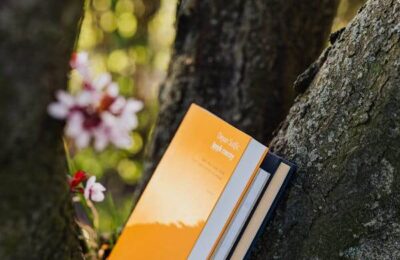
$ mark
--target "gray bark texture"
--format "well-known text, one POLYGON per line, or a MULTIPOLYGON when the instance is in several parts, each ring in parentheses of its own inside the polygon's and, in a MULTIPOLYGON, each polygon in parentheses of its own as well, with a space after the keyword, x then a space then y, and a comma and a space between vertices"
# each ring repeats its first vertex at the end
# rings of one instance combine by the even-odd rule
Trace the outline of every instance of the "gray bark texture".
POLYGON ((52 101, 56 90, 67 86, 68 63, 74 44, 82 11, 82 0, 56 1, 32 0, 0 0, 0 166, 0 259, 78 259, 82 258, 78 237, 78 231, 73 218, 73 211, 66 178, 67 173, 62 141, 62 124, 47 116, 46 107, 52 101))
POLYGON ((146 183, 170 141, 190 104, 194 102, 208 109, 232 124, 263 142, 269 141, 273 131, 284 118, 292 103, 295 95, 292 84, 298 74, 308 67, 320 53, 327 39, 338 4, 338 0, 290 0, 286 1, 264 0, 249 1, 241 0, 224 1, 220 0, 182 0, 177 11, 177 33, 173 56, 166 81, 161 88, 160 97, 160 112, 151 143, 148 146, 144 177, 144 183, 146 183))
POLYGON ((270 145, 273 151, 297 163, 299 168, 297 175, 283 202, 279 207, 275 217, 254 249, 251 259, 400 259, 400 74, 400 0, 370 0, 332 46, 323 65, 304 94, 298 97, 283 125, 270 145))

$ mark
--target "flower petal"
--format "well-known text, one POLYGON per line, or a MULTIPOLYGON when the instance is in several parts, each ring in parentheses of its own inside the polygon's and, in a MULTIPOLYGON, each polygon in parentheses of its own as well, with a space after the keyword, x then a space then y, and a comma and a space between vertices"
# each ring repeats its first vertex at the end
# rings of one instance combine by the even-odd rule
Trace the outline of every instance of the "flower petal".
POLYGON ((117 84, 113 82, 114 83, 112 83, 108 86, 106 91, 108 95, 110 95, 112 97, 117 97, 119 93, 119 88, 117 84))
POLYGON ((48 107, 48 109, 47 109, 50 116, 57 119, 64 119, 68 116, 69 110, 66 106, 60 103, 51 103, 48 107))
POLYGON ((89 56, 87 52, 80 52, 78 53, 74 53, 71 58, 70 63, 71 68, 76 69, 79 73, 84 79, 88 79, 90 78, 89 65, 89 56))
POLYGON ((131 98, 127 100, 126 109, 127 111, 132 112, 136 112, 140 111, 143 107, 143 102, 131 98))
POLYGON ((65 132, 66 135, 73 138, 75 137, 85 130, 82 128, 83 120, 84 120, 83 115, 79 112, 74 112, 76 113, 72 113, 68 118, 66 127, 65 132))
POLYGON ((90 199, 93 201, 98 202, 103 201, 105 197, 103 193, 106 189, 102 184, 95 182, 96 181, 96 177, 95 176, 91 176, 87 182, 86 185, 84 193, 85 198, 90 199))
POLYGON ((104 200, 105 196, 103 192, 94 192, 93 194, 92 192, 91 199, 91 200, 96 202, 100 202, 104 200))
POLYGON ((75 142, 76 146, 80 149, 84 148, 88 146, 90 141, 90 134, 88 132, 84 131, 82 131, 76 136, 75 137, 75 142))
POLYGON ((125 98, 121 97, 118 97, 112 104, 110 107, 110 110, 111 112, 116 114, 121 112, 121 111, 124 107, 126 105, 126 101, 125 98))
POLYGON ((96 177, 94 176, 92 176, 87 180, 84 192, 84 195, 86 199, 90 199, 90 196, 93 190, 92 191, 93 185, 95 182, 96 181, 96 177))
POLYGON ((134 114, 132 115, 124 115, 121 119, 122 126, 126 131, 130 131, 134 129, 138 126, 138 120, 136 115, 134 114))
POLYGON ((97 151, 101 151, 105 149, 109 142, 109 140, 107 136, 105 131, 96 131, 95 134, 95 141, 94 146, 97 151))
POLYGON ((97 90, 101 90, 111 83, 111 75, 108 73, 103 73, 94 81, 93 85, 97 90))
POLYGON ((88 53, 86 52, 80 52, 78 53, 73 53, 70 63, 70 66, 73 68, 77 68, 79 67, 88 65, 89 60, 88 53))
POLYGON ((101 113, 101 118, 104 123, 106 126, 113 127, 117 124, 117 120, 115 116, 108 112, 105 112, 101 113))
POLYGON ((104 192, 106 189, 101 183, 97 182, 93 184, 93 190, 97 191, 95 192, 101 191, 99 192, 104 192))
POLYGON ((74 104, 74 97, 70 95, 70 94, 65 91, 61 90, 59 90, 58 92, 57 90, 56 96, 59 101, 67 107, 69 108, 73 106, 74 104))
POLYGON ((90 91, 83 91, 77 96, 76 100, 78 105, 81 106, 87 106, 93 103, 94 98, 94 94, 90 91))
POLYGON ((96 176, 91 176, 88 180, 86 184, 86 186, 91 186, 89 187, 93 186, 93 185, 96 181, 96 176))
POLYGON ((113 136, 112 141, 114 145, 120 148, 126 149, 130 147, 132 144, 132 140, 128 132, 125 134, 121 132, 116 135, 113 136))
POLYGON ((86 199, 90 199, 90 188, 87 187, 89 186, 86 186, 84 192, 84 196, 86 199))

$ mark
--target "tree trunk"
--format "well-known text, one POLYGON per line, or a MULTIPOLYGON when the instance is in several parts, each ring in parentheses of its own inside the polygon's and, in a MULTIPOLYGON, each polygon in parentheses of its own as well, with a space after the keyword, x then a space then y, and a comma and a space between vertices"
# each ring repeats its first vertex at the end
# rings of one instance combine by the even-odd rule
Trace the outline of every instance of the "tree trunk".
POLYGON ((271 148, 277 153, 296 162, 299 169, 293 184, 271 223, 252 254, 252 259, 335 259, 340 258, 363 259, 400 259, 400 251, 400 139, 400 2, 396 0, 370 0, 332 47, 325 62, 315 77, 307 91, 297 99, 281 129, 271 143, 271 148))
POLYGON ((146 182, 160 159, 189 106, 193 102, 200 104, 229 122, 263 142, 270 140, 273 131, 283 119, 292 103, 294 96, 292 84, 296 76, 302 71, 318 56, 326 41, 339 0, 308 0, 299 2, 295 0, 283 1, 266 0, 248 1, 243 0, 223 1, 201 0, 203 1, 188 0, 180 3, 177 13, 177 33, 174 52, 167 80, 161 88, 160 99, 160 112, 151 143, 148 147, 144 178, 146 182))
POLYGON ((67 83, 68 63, 77 33, 82 7, 82 0, 55 1, 31 0, 27 1, 4 0, 0 2, 0 145, 0 177, 0 259, 78 259, 82 258, 66 178, 66 167, 62 141, 62 125, 49 118, 46 111, 47 106, 53 99, 53 95, 57 89, 66 87, 67 83))

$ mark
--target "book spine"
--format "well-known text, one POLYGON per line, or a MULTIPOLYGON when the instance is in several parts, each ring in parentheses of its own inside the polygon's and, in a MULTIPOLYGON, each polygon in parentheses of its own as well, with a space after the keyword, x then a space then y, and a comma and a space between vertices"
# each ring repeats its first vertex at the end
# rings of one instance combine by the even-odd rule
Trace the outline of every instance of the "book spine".
POLYGON ((257 242, 261 237, 263 235, 267 225, 272 221, 275 212, 279 203, 282 199, 284 194, 288 187, 291 182, 292 177, 294 173, 297 169, 296 165, 293 164, 285 160, 282 159, 280 160, 291 167, 289 172, 276 197, 275 198, 271 207, 263 221, 260 228, 256 234, 244 258, 246 260, 250 259, 250 256, 253 249, 254 249, 257 242))
POLYGON ((232 246, 231 250, 228 256, 228 260, 232 255, 234 251, 249 223, 255 211, 261 200, 264 193, 268 187, 272 179, 273 174, 274 175, 282 160, 282 159, 271 152, 268 152, 268 153, 264 160, 261 164, 260 168, 271 174, 271 175, 263 189, 252 210, 244 224, 242 229, 237 238, 235 242, 232 246))
POLYGON ((227 226, 232 218, 234 213, 241 201, 248 187, 249 187, 268 151, 267 147, 258 142, 254 139, 252 139, 242 156, 235 170, 224 189, 215 206, 207 220, 205 225, 199 236, 188 257, 189 260, 200 259, 205 259, 210 257, 223 234, 227 226))

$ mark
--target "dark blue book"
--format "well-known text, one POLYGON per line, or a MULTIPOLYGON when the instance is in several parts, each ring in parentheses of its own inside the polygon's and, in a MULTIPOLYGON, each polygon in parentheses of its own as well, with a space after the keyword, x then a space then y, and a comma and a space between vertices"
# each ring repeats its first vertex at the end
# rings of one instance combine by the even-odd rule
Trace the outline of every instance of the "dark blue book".
POLYGON ((236 237, 235 241, 230 246, 230 250, 227 256, 221 257, 221 254, 214 254, 214 259, 248 259, 251 251, 257 241, 260 237, 273 216, 275 210, 290 182, 291 178, 296 171, 297 167, 292 163, 270 152, 269 152, 261 165, 259 174, 265 173, 269 174, 268 180, 264 186, 255 203, 252 207, 251 212, 242 226, 240 232, 236 237))

